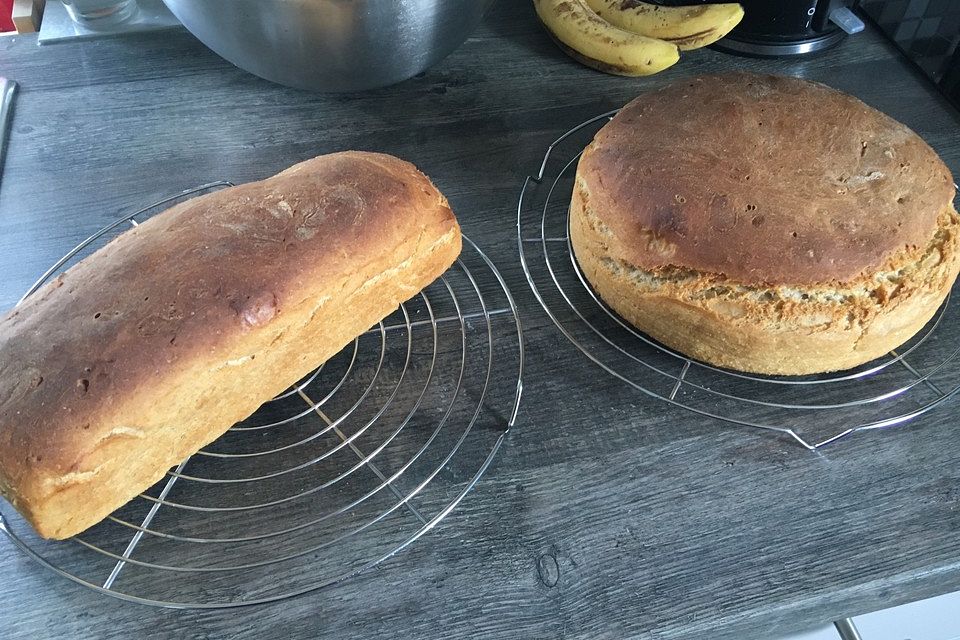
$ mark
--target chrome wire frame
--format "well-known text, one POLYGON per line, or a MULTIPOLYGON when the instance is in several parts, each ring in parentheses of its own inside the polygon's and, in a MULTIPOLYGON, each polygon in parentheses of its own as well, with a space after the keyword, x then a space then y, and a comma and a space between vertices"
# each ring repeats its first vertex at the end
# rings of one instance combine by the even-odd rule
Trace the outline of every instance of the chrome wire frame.
POLYGON ((856 432, 899 425, 927 412, 957 393, 960 384, 942 388, 932 378, 937 374, 960 369, 960 347, 943 350, 938 361, 917 368, 907 360, 936 333, 950 304, 949 295, 934 317, 901 352, 893 351, 882 359, 851 371, 812 377, 772 377, 725 370, 684 356, 644 335, 607 306, 588 283, 574 255, 569 234, 569 194, 559 192, 562 182, 571 179, 586 143, 600 127, 616 116, 617 109, 592 118, 564 133, 547 148, 537 174, 526 177, 520 193, 517 212, 517 240, 522 267, 534 296, 559 330, 587 358, 620 381, 648 395, 705 416, 736 425, 780 433, 812 451, 856 432), (782 425, 793 412, 812 411, 820 421, 829 421, 831 410, 885 406, 915 390, 935 396, 905 412, 892 405, 887 413, 871 420, 852 424, 838 420, 830 436, 817 440, 804 437, 795 427, 782 425), (883 391, 838 402, 817 401, 816 392, 836 383, 861 384, 896 365, 901 367, 910 380, 883 391), (775 389, 803 390, 807 395, 802 402, 778 402, 718 388, 717 381, 737 381, 755 391, 775 389), (749 419, 743 416, 751 406, 777 411, 777 421, 749 419), (619 342, 590 318, 595 312, 618 332, 619 342), (682 390, 708 398, 699 405, 680 397, 682 390), (711 376, 708 384, 690 379, 697 371, 711 376), (657 360, 666 357, 676 370, 665 370, 657 360), (618 360, 638 369, 639 373, 625 371, 618 360), (717 407, 723 401, 736 406, 722 412, 717 407), (652 385, 661 381, 669 391, 657 391, 652 385), (562 234, 552 230, 563 228, 562 234))
MULTIPOLYGON (((156 496, 145 492, 138 497, 150 507, 139 523, 112 514, 106 521, 130 531, 132 536, 121 554, 105 549, 87 532, 62 543, 35 542, 15 531, 14 520, 0 511, 0 531, 33 560, 66 579, 122 600, 164 607, 214 609, 267 603, 322 589, 367 570, 402 551, 431 530, 460 503, 487 470, 517 418, 523 387, 524 351, 522 328, 517 306, 507 284, 489 257, 470 238, 463 237, 464 253, 439 281, 417 296, 426 312, 426 319, 412 321, 407 302, 400 307, 402 321, 389 326, 382 321, 340 353, 347 356, 347 367, 322 398, 311 398, 309 388, 321 375, 326 363, 268 403, 299 399, 305 406, 289 417, 260 424, 239 423, 227 433, 259 432, 319 417, 321 428, 285 446, 235 453, 215 452, 217 441, 170 471, 156 496), (309 570, 310 560, 325 550, 337 555, 339 547, 395 513, 411 515, 417 526, 367 559, 292 589, 249 598, 212 599, 207 601, 180 601, 116 589, 116 582, 126 566, 157 572, 157 580, 203 580, 211 574, 242 577, 242 572, 297 561, 309 570), (283 504, 311 500, 315 495, 350 478, 361 468, 373 472, 378 481, 347 503, 298 523, 268 520, 275 528, 262 532, 229 531, 215 537, 191 535, 155 526, 154 521, 161 507, 165 514, 193 513, 205 517, 225 512, 262 513, 283 504), (300 491, 262 502, 225 507, 195 505, 168 497, 175 485, 188 483, 187 497, 202 495, 206 486, 244 487, 314 468, 340 451, 349 451, 357 459, 348 468, 300 491), (391 504, 371 515, 363 514, 329 539, 289 553, 249 562, 229 555, 230 544, 261 543, 258 549, 273 549, 272 544, 342 516, 346 517, 373 498, 386 496, 391 504), (96 554, 115 563, 101 583, 46 558, 41 544, 71 545, 70 553, 96 554), (205 457, 235 464, 245 459, 269 460, 277 468, 268 473, 236 477, 205 477, 185 472, 191 461, 205 457), (403 363, 387 395, 349 436, 340 428, 355 415, 381 384, 386 358, 399 355, 403 363), (427 438, 388 475, 374 461, 406 430, 422 430, 427 438), (493 407, 501 422, 479 459, 463 450, 482 414, 493 407), (414 363, 427 370, 423 382, 404 394, 413 404, 395 424, 385 417, 414 363), (336 437, 338 444, 295 465, 283 465, 284 454, 327 436, 336 437), (190 557, 188 544, 219 549, 232 561, 209 566, 176 563, 190 557), (162 563, 135 558, 135 549, 149 537, 176 546, 162 563), (438 370, 442 326, 450 326, 457 363, 452 374, 438 370), (426 488, 441 484, 453 496, 427 513, 413 504, 426 488), (360 393, 347 410, 331 418, 325 409, 333 398, 349 387, 360 393), (370 370, 358 372, 361 339, 368 336, 379 345, 370 370), (427 402, 438 416, 430 430, 410 426, 427 402), (432 353, 414 351, 414 329, 431 330, 432 353), (373 448, 364 453, 358 440, 375 426, 386 432, 373 448), (468 363, 468 337, 482 344, 482 362, 468 363), (456 483, 442 476, 454 463, 467 466, 468 472, 456 483), (442 317, 435 313, 438 292, 454 312, 442 317), (447 394, 437 391, 435 381, 446 373, 453 386, 447 394), (483 377, 479 389, 463 386, 467 373, 483 377), (430 449, 442 436, 453 443, 438 452, 430 449), (406 334, 401 346, 387 341, 388 334, 406 334), (507 355, 497 356, 495 346, 500 340, 508 343, 507 355), (492 383, 496 377, 507 383, 495 398, 492 383), (468 417, 463 423, 453 416, 459 403, 467 403, 458 409, 468 417), (360 372, 370 379, 358 384, 351 377, 360 372), (474 272, 480 269, 488 279, 482 286, 474 272), (411 475, 418 461, 428 470, 411 475), (499 319, 505 322, 495 334, 493 321, 499 319), (494 296, 503 304, 491 306, 487 298, 494 296), (409 485, 406 491, 399 489, 400 479, 409 485)), ((233 185, 222 180, 196 187, 152 204, 112 222, 66 254, 32 285, 18 305, 75 258, 83 257, 95 241, 174 202, 233 185)), ((283 582, 283 567, 270 579, 283 582)))

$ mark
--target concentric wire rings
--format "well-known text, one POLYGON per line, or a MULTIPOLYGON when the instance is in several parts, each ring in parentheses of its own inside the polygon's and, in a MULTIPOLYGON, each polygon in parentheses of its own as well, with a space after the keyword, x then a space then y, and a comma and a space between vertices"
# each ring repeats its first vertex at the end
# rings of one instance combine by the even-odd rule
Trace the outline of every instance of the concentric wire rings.
POLYGON ((938 406, 960 390, 960 347, 945 336, 943 329, 960 321, 960 310, 948 299, 918 335, 885 357, 849 371, 802 377, 762 376, 729 371, 687 358, 642 334, 613 311, 597 296, 579 268, 569 240, 569 208, 577 161, 594 134, 617 113, 613 111, 588 120, 565 133, 547 149, 538 173, 525 179, 519 198, 517 224, 520 259, 533 293, 561 332, 591 361, 630 387, 674 405, 732 424, 780 433, 813 450, 856 432, 899 425, 938 406))
MULTIPOLYGON (((42 541, 8 504, 0 508, 0 528, 18 548, 55 573, 100 592, 130 601, 176 608, 221 608, 269 602, 323 588, 373 567, 418 540, 458 505, 487 469, 516 418, 522 389, 523 347, 521 324, 513 298, 492 261, 466 236, 463 251, 454 268, 323 365, 201 451, 168 472, 165 479, 89 530, 66 542, 42 541)), ((115 221, 80 244, 46 272, 24 296, 122 230, 176 202, 232 184, 220 181, 180 193, 115 221)))

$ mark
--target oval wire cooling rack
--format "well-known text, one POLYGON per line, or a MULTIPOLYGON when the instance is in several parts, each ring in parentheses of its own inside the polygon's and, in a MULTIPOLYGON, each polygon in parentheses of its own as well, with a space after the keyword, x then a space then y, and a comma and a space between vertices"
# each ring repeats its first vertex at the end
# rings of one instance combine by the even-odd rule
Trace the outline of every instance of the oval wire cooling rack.
POLYGON ((569 206, 578 159, 597 131, 617 114, 616 110, 592 118, 563 134, 547 149, 537 175, 527 177, 520 193, 517 217, 518 244, 523 270, 537 300, 562 333, 590 360, 622 382, 646 394, 691 411, 735 425, 775 432, 789 437, 811 451, 857 432, 900 425, 940 405, 960 389, 960 352, 953 327, 960 327, 960 312, 949 296, 932 320, 915 337, 883 358, 851 370, 828 374, 797 377, 762 376, 729 371, 687 358, 644 335, 610 309, 589 286, 574 256, 569 238, 569 206))
MULTIPOLYGON (((68 541, 43 541, 11 507, 0 508, 0 528, 26 555, 59 575, 97 591, 129 601, 176 608, 222 608, 271 602, 330 586, 379 564, 419 539, 458 505, 487 469, 516 418, 522 389, 523 343, 520 319, 511 293, 492 261, 467 237, 457 264, 400 309, 212 444, 168 472, 167 477, 97 525, 68 541)), ((180 193, 114 221, 71 250, 32 286, 24 298, 66 267, 124 229, 178 201, 233 185, 218 181, 180 193)))

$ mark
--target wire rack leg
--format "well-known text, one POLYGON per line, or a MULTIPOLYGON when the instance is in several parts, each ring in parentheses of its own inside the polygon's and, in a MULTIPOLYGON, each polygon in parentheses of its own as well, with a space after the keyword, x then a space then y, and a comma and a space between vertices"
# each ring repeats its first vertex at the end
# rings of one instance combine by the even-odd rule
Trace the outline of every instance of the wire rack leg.
MULTIPOLYGON (((907 362, 905 358, 900 358, 899 363, 917 378, 923 381, 924 384, 930 389, 941 396, 947 395, 936 384, 932 382, 926 377, 922 375, 911 365, 907 362)), ((896 350, 890 352, 895 356, 897 356, 896 350)))
POLYGON ((837 621, 834 624, 836 629, 842 640, 862 640, 861 636, 858 631, 852 619, 848 618, 837 621))
POLYGON ((141 524, 141 528, 134 535, 128 544, 122 555, 123 560, 118 561, 103 584, 103 589, 110 589, 126 564, 125 559, 130 558, 132 554, 142 537, 145 529, 147 529, 161 506, 163 501, 167 496, 179 477, 179 475, 185 467, 189 461, 189 458, 181 462, 175 469, 174 474, 170 477, 159 495, 159 500, 154 502, 141 524))
POLYGON ((674 400, 688 372, 691 365, 691 360, 686 360, 678 377, 673 387, 669 396, 670 400, 674 400))
MULTIPOLYGON (((372 461, 367 461, 364 465, 372 471, 382 482, 387 483, 387 486, 397 499, 403 501, 405 506, 411 514, 415 516, 423 525, 427 525, 428 521, 402 494, 394 485, 392 482, 388 483, 387 478, 372 461)), ((349 446, 350 449, 363 461, 367 456, 352 442, 346 437, 338 427, 334 426, 334 422, 301 390, 299 393, 303 399, 314 407, 314 410, 325 423, 332 428, 338 437, 349 446)))
MULTIPOLYGON (((461 316, 444 316, 438 317, 432 320, 422 320, 403 323, 391 324, 383 326, 383 331, 407 330, 413 328, 437 325, 447 323, 460 322, 463 320, 482 319, 514 313, 513 309, 509 308, 498 308, 485 313, 481 312, 465 313, 461 316)), ((370 334, 379 335, 381 330, 379 326, 375 326, 366 331, 364 335, 370 334)))

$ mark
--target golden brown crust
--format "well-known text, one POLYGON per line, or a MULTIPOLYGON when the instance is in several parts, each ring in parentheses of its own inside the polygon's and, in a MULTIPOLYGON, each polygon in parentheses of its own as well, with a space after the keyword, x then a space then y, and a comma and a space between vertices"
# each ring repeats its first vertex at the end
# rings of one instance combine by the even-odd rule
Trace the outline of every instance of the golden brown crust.
POLYGON ((663 344, 693 358, 723 367, 762 374, 797 375, 846 369, 880 357, 909 339, 929 321, 949 292, 960 270, 960 217, 951 207, 941 212, 936 230, 921 249, 898 252, 881 270, 841 284, 833 283, 793 286, 746 285, 717 274, 666 267, 647 271, 629 263, 618 239, 588 204, 594 200, 578 181, 571 204, 571 242, 582 272, 602 299, 629 322, 663 344))
POLYGON ((90 526, 163 476, 168 468, 205 445, 336 352, 447 269, 460 251, 460 231, 444 197, 410 164, 386 155, 349 152, 307 160, 269 179, 197 198, 168 210, 124 234, 37 292, 0 322, 0 489, 44 536, 64 538, 90 526))
POLYGON ((924 248, 936 230, 938 217, 952 200, 954 189, 951 174, 935 152, 908 128, 853 98, 824 86, 792 78, 736 73, 688 79, 642 95, 628 105, 598 134, 581 159, 577 172, 590 194, 592 211, 614 232, 629 263, 644 269, 675 267, 723 275, 744 285, 797 285, 847 281, 880 268, 899 252, 924 248))

